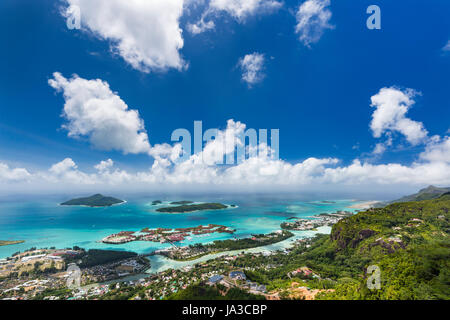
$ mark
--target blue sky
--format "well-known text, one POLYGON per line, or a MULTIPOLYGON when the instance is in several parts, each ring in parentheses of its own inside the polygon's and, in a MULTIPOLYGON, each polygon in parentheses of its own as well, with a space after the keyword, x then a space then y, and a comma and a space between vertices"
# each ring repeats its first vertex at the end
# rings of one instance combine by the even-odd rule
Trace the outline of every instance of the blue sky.
MULTIPOLYGON (((208 1, 186 1, 178 21, 183 44, 177 52, 188 67, 144 70, 134 67, 119 54, 113 52, 114 42, 85 25, 82 30, 69 30, 61 11, 69 5, 64 1, 2 0, 0 4, 0 36, 3 44, 0 56, 0 162, 8 166, 8 170, 24 168, 31 174, 46 170, 63 159, 69 158, 76 162, 78 170, 95 171, 92 167, 102 160, 113 159, 115 166, 130 172, 149 169, 155 159, 146 153, 124 154, 123 150, 98 150, 86 134, 71 138, 63 125, 69 121, 62 116, 65 98, 47 83, 57 71, 69 80, 74 73, 85 80, 102 79, 125 102, 129 109, 138 110, 151 145, 169 143, 172 131, 180 127, 193 131, 193 120, 202 120, 204 128, 226 128, 227 119, 243 122, 250 128, 280 128, 280 156, 286 163, 295 164, 312 157, 319 159, 337 158, 340 166, 350 165, 355 159, 375 165, 392 164, 411 166, 436 141, 425 140, 413 144, 401 130, 393 129, 377 138, 369 126, 374 110, 370 99, 383 88, 395 87, 403 93, 408 88, 418 91, 405 117, 422 123, 430 138, 436 135, 444 142, 450 126, 450 52, 443 49, 450 39, 450 3, 444 0, 426 1, 368 1, 332 0, 326 8, 331 14, 329 25, 317 41, 307 46, 295 31, 299 8, 305 1, 285 1, 275 8, 256 10, 239 18, 230 10, 217 10, 206 17, 216 26, 199 34, 192 34, 186 26, 196 23, 208 8, 208 1), (254 52, 264 56, 262 80, 250 85, 243 80, 239 59, 254 52), (366 7, 376 3, 381 9, 381 30, 366 29, 366 7), (377 154, 372 153, 377 143, 384 143, 385 152, 377 154)), ((430 177, 430 182, 444 183, 450 180, 437 180, 430 177)), ((85 12, 81 1, 82 24, 85 12)), ((426 184, 423 179, 415 184, 426 184)))

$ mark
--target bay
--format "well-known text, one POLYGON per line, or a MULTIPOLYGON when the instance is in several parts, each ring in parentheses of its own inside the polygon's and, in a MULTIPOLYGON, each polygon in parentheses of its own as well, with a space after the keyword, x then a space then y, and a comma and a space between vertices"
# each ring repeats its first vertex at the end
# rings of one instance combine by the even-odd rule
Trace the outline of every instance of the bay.
POLYGON ((183 228, 210 224, 220 224, 236 229, 236 234, 218 233, 196 236, 177 244, 184 245, 203 243, 232 238, 244 238, 256 234, 273 232, 280 229, 280 223, 291 217, 310 218, 321 213, 332 213, 340 210, 357 211, 348 207, 356 203, 354 200, 319 200, 307 201, 296 195, 233 195, 222 196, 212 195, 148 195, 115 196, 124 199, 126 203, 109 207, 95 208, 76 206, 62 206, 58 204, 75 196, 50 196, 8 200, 3 198, 0 202, 0 240, 25 240, 24 243, 0 247, 0 258, 4 258, 18 251, 23 251, 32 247, 41 248, 49 247, 70 248, 77 246, 88 249, 130 250, 141 254, 150 253, 156 250, 169 247, 168 243, 143 242, 139 241, 118 245, 104 244, 100 240, 108 235, 122 231, 139 231, 146 227, 151 228, 183 228), (237 207, 220 210, 209 210, 184 213, 159 213, 156 209, 178 200, 191 200, 197 202, 219 202, 237 207), (152 205, 153 200, 163 200, 161 205, 152 205))

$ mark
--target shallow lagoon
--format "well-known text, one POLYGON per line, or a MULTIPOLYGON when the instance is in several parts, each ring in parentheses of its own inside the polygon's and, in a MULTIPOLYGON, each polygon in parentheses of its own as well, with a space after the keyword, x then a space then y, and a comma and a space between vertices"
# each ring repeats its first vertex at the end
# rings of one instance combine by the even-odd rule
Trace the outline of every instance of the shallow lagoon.
MULTIPOLYGON (((52 247, 63 248, 77 246, 89 249, 93 248, 104 249, 129 250, 141 253, 149 253, 155 250, 168 247, 168 243, 163 244, 152 242, 134 242, 118 245, 104 244, 100 242, 103 237, 121 231, 139 231, 145 227, 154 228, 172 228, 189 227, 211 223, 224 225, 236 229, 236 234, 208 234, 194 237, 178 244, 187 245, 200 242, 204 243, 234 237, 241 238, 250 236, 251 234, 272 232, 279 229, 280 223, 291 217, 307 218, 320 213, 329 213, 341 210, 356 211, 345 207, 356 203, 352 200, 335 200, 331 202, 298 200, 295 196, 269 196, 265 195, 216 197, 210 196, 137 196, 123 197, 126 203, 110 207, 99 208, 60 206, 59 203, 71 197, 51 197, 45 199, 22 201, 0 201, 0 240, 25 240, 25 243, 0 247, 0 258, 4 258, 18 251, 23 251, 32 247, 52 247), (201 202, 220 202, 226 204, 236 204, 236 208, 173 214, 156 212, 157 208, 177 200, 191 200, 201 202), (150 202, 159 199, 164 201, 163 205, 153 206, 150 202)), ((156 270, 158 265, 168 264, 162 257, 152 258, 156 270)), ((306 231, 297 236, 307 236, 306 231)))

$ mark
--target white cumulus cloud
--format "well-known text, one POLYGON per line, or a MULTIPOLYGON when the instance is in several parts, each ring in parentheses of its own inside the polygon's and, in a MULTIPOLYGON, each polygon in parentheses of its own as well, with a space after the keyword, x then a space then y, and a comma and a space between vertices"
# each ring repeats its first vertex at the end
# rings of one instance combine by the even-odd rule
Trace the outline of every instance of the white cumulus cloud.
POLYGON ((442 49, 442 51, 446 52, 450 52, 450 39, 442 49))
POLYGON ((118 54, 135 69, 145 72, 165 70, 171 68, 181 70, 187 66, 180 53, 184 43, 179 21, 183 13, 183 0, 94 0, 65 0, 68 5, 74 5, 80 7, 82 30, 90 32, 101 39, 109 41, 112 51, 118 54))
POLYGON ((200 19, 195 23, 188 23, 187 26, 188 31, 195 35, 216 28, 213 19, 216 18, 222 11, 231 16, 239 22, 244 23, 248 17, 260 14, 269 14, 279 9, 283 6, 283 2, 272 0, 211 0, 202 14, 200 19))
POLYGON ((11 169, 7 164, 0 162, 0 182, 9 182, 22 181, 26 180, 31 177, 31 175, 26 169, 22 168, 17 168, 11 169))
POLYGON ((328 22, 331 18, 332 14, 328 8, 330 4, 330 0, 307 0, 301 4, 296 14, 297 23, 294 31, 299 35, 299 40, 309 48, 312 44, 318 42, 326 29, 332 29, 335 27, 328 22))
POLYGON ((429 143, 428 143, 424 152, 420 154, 420 158, 430 162, 441 163, 445 163, 450 164, 450 137, 446 136, 442 138, 438 136, 433 136, 429 143))
POLYGON ((74 161, 70 158, 65 158, 65 159, 51 166, 51 167, 49 170, 50 172, 55 174, 58 175, 63 174, 69 171, 78 169, 77 168, 77 166, 74 161))
POLYGON ((242 80, 246 82, 250 87, 255 84, 262 81, 264 77, 264 73, 263 72, 265 59, 263 54, 255 52, 255 53, 245 55, 244 57, 239 60, 238 64, 242 71, 242 80))
POLYGON ((210 3, 210 8, 214 10, 226 12, 235 18, 241 21, 251 15, 262 12, 270 12, 278 9, 282 6, 282 2, 271 0, 212 0, 210 3))
POLYGON ((211 30, 215 28, 215 24, 213 20, 205 21, 208 12, 206 11, 205 11, 199 21, 195 23, 188 23, 187 26, 188 31, 192 34, 195 35, 202 33, 208 30, 211 30))
POLYGON ((94 168, 98 170, 100 172, 104 172, 108 170, 113 167, 114 163, 112 159, 108 159, 106 160, 102 160, 101 162, 94 166, 94 168))
POLYGON ((402 90, 392 87, 388 88, 383 88, 375 95, 371 97, 371 106, 375 108, 375 110, 372 115, 372 119, 370 126, 374 137, 379 138, 385 133, 398 132, 405 136, 408 142, 414 145, 424 142, 427 137, 428 133, 421 122, 412 120, 406 116, 407 112, 415 102, 413 98, 417 93, 413 90, 410 89, 402 90))
POLYGON ((386 146, 382 143, 377 143, 373 151, 372 152, 373 154, 378 155, 383 154, 386 150, 386 146))
POLYGON ((83 172, 79 170, 77 164, 70 158, 66 158, 58 163, 53 164, 47 172, 39 172, 34 174, 33 178, 34 182, 38 182, 42 180, 55 185, 60 184, 68 184, 85 185, 94 184, 95 182, 88 174, 83 172))
POLYGON ((94 147, 101 150, 116 150, 128 154, 148 153, 150 150, 150 146, 144 124, 137 110, 129 109, 126 103, 115 93, 110 88, 108 83, 99 79, 93 80, 86 80, 75 75, 69 80, 56 71, 53 78, 49 80, 49 85, 58 91, 62 91, 65 101, 63 115, 67 122, 63 127, 68 130, 69 137, 87 137, 94 147))

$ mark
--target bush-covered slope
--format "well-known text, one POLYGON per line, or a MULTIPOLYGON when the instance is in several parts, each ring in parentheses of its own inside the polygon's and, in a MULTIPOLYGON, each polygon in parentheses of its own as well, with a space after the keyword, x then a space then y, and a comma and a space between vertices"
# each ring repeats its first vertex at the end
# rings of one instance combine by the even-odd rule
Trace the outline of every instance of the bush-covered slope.
POLYGON ((222 291, 215 287, 211 287, 206 285, 200 285, 197 284, 189 286, 185 289, 171 295, 166 298, 166 300, 264 300, 263 296, 251 294, 243 290, 236 288, 232 288, 226 291, 226 288, 222 288, 221 287, 222 291))
POLYGON ((377 265, 381 271, 381 290, 367 290, 366 281, 367 276, 362 272, 352 279, 340 279, 336 292, 321 296, 325 298, 346 299, 450 299, 450 246, 449 235, 450 229, 449 222, 450 194, 446 194, 437 199, 413 202, 395 203, 384 208, 372 209, 355 215, 342 220, 333 226, 332 232, 329 240, 323 242, 319 250, 331 250, 333 257, 330 261, 330 265, 339 265, 338 260, 343 259, 348 263, 347 274, 351 275, 362 265, 357 262, 365 261, 363 271, 369 265, 377 265))

